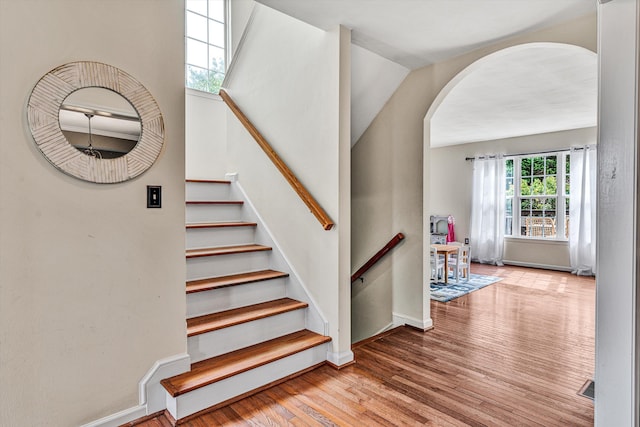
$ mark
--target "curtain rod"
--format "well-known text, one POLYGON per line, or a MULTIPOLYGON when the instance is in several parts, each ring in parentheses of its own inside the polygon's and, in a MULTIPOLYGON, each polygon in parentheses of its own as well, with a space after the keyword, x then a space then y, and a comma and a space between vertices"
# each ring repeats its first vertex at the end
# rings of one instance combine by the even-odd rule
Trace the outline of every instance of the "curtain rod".
MULTIPOLYGON (((586 147, 574 147, 570 148, 551 150, 536 152, 519 153, 515 154, 509 154, 503 155, 504 158, 522 156, 531 155, 544 154, 548 154, 560 152, 565 152, 573 150, 582 150, 586 147)), ((494 155, 488 155, 490 156, 466 157, 465 160, 468 161, 472 161, 476 159, 476 158, 480 159, 495 158, 498 156, 494 155)), ((588 146, 589 148, 592 146, 588 146)))

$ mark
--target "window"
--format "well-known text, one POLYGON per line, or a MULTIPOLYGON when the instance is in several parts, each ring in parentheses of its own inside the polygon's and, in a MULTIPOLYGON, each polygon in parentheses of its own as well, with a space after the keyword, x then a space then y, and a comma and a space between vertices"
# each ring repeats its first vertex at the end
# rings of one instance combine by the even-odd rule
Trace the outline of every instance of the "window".
POLYGON ((226 0, 186 0, 186 87, 214 93, 218 93, 225 75, 226 37, 225 19, 226 15, 226 0))
POLYGON ((558 240, 566 240, 568 236, 569 198, 569 152, 545 154, 531 156, 521 156, 505 159, 506 178, 505 235, 515 237, 525 237, 558 240))

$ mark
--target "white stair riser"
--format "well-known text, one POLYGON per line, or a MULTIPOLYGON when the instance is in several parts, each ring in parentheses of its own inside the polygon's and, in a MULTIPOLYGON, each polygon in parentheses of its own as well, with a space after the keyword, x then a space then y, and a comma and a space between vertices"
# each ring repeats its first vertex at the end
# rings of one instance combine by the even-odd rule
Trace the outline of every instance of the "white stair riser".
POLYGON ((203 248, 217 246, 225 246, 249 244, 254 242, 255 231, 255 227, 245 226, 240 227, 221 227, 207 228, 187 229, 186 234, 186 249, 203 248))
POLYGON ((305 309, 301 309, 249 322, 194 336, 188 338, 188 352, 193 363, 253 345, 304 329, 305 325, 305 309))
POLYGON ((186 222, 189 223, 215 222, 228 221, 239 221, 242 217, 242 204, 209 204, 199 205, 187 204, 186 209, 186 222))
POLYGON ((228 200, 230 189, 230 184, 191 182, 187 182, 185 189, 186 200, 189 201, 218 200, 228 200))
POLYGON ((269 268, 269 259, 270 251, 259 251, 246 253, 191 258, 187 259, 187 281, 236 274, 261 270, 269 268))
POLYGON ((286 287, 285 282, 286 278, 275 279, 227 287, 205 291, 187 294, 187 318, 190 318, 202 315, 259 303, 281 298, 286 297, 286 287))
POLYGON ((167 408, 174 419, 178 420, 222 402, 293 374, 325 361, 327 353, 327 344, 323 344, 237 375, 181 395, 174 398, 167 393, 167 408))

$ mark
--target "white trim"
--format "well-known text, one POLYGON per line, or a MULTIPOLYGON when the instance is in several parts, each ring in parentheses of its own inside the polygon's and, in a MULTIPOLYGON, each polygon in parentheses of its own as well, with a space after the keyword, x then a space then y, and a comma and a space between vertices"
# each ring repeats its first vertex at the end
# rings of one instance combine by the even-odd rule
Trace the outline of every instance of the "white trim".
POLYGON ((256 242, 263 244, 267 244, 273 247, 272 254, 272 260, 276 267, 290 271, 290 284, 297 284, 304 295, 297 293, 294 295, 289 295, 289 287, 287 294, 294 299, 302 299, 309 304, 307 322, 307 329, 326 336, 330 336, 329 324, 324 314, 320 311, 319 306, 300 277, 293 265, 283 251, 281 247, 266 223, 253 204, 240 183, 237 173, 226 173, 225 178, 232 182, 232 190, 237 188, 239 195, 244 201, 245 205, 254 217, 255 221, 259 223, 257 233, 264 233, 263 235, 269 242, 259 241, 259 234, 256 234, 256 242), (283 265, 278 266, 278 257, 280 257, 283 265))
POLYGON ((352 362, 355 360, 353 352, 350 350, 338 353, 327 351, 327 361, 338 367, 352 362))
POLYGON ((177 375, 190 370, 191 360, 189 354, 184 353, 169 357, 156 361, 152 367, 143 378, 139 381, 139 400, 140 404, 146 404, 147 408, 147 414, 149 414, 165 409, 166 393, 159 380, 177 375))
POLYGON ((425 331, 429 329, 433 328, 433 322, 431 318, 422 320, 417 319, 407 316, 399 314, 394 312, 392 313, 393 317, 393 325, 396 326, 408 325, 425 331))
POLYGON ((219 94, 200 90, 188 87, 185 86, 185 95, 201 97, 202 98, 214 100, 221 102, 223 102, 223 101, 219 94))
POLYGON ((535 268, 541 269, 561 271, 570 272, 572 271, 571 267, 563 266, 552 265, 542 264, 523 262, 517 261, 503 260, 503 264, 508 265, 535 268))
POLYGON ((83 425, 80 427, 118 427, 125 423, 138 419, 147 415, 146 405, 139 405, 102 418, 83 425))
POLYGON ((164 389, 160 384, 161 379, 167 378, 190 370, 190 356, 187 354, 179 354, 156 361, 151 368, 140 381, 138 386, 139 390, 139 405, 121 411, 88 423, 80 427, 117 427, 123 424, 162 410, 166 408, 166 393, 164 389))
MULTIPOLYGON (((221 88, 227 89, 232 82, 234 67, 238 57, 241 52, 247 35, 252 26, 256 12, 256 7, 254 6, 251 13, 239 42, 236 48, 232 53, 232 57, 225 72, 225 76, 221 84, 221 88)), ((230 50, 230 45, 226 47, 230 50)))
POLYGON ((393 319, 393 326, 399 326, 408 325, 419 329, 426 330, 433 328, 433 322, 431 318, 425 320, 421 320, 417 319, 407 316, 399 314, 394 312, 392 313, 393 319))

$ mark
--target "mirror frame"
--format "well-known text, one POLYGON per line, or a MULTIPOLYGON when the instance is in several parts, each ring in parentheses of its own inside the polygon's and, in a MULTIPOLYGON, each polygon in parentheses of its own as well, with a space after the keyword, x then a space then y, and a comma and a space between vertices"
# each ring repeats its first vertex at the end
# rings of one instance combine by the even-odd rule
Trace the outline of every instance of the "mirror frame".
POLYGON ((117 183, 133 179, 150 168, 158 157, 162 149, 165 135, 163 118, 157 103, 146 88, 129 74, 113 66, 97 62, 80 61, 65 64, 53 69, 42 77, 32 90, 27 106, 28 124, 36 145, 48 161, 64 173, 83 180, 95 183, 117 183), (134 108, 140 117, 141 125, 141 133, 139 141, 131 151, 123 156, 112 159, 99 159, 85 154, 73 147, 62 133, 59 122, 59 109, 66 97, 80 88, 97 87, 112 90, 125 98, 134 108))

